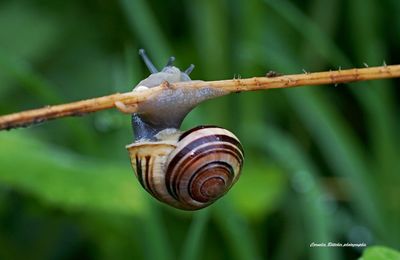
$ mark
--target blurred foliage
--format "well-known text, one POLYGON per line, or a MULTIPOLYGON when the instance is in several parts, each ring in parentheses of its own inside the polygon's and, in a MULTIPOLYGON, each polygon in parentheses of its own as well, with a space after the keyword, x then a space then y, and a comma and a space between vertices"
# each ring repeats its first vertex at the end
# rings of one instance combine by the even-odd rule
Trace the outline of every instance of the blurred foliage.
POLYGON ((400 259, 400 252, 397 251, 386 247, 380 246, 374 246, 369 248, 368 248, 364 251, 362 256, 359 260, 393 260, 400 259))
MULTIPOLYGON (((242 178, 225 197, 207 209, 196 212, 183 212, 160 204, 143 191, 135 179, 124 146, 132 141, 129 117, 110 110, 82 117, 57 120, 33 127, 0 133, 0 259, 303 259, 353 259, 362 256, 362 247, 311 248, 310 243, 365 243, 369 246, 381 245, 400 250, 400 164, 399 159, 400 133, 399 79, 352 84, 243 93, 206 102, 191 112, 184 122, 183 130, 201 124, 218 124, 237 133, 247 153, 242 178)), ((162 67, 170 54, 175 56, 177 66, 185 68, 191 63, 197 64, 191 78, 207 80, 261 76, 271 69, 283 73, 296 73, 334 69, 400 63, 400 2, 393 0, 310 0, 306 1, 242 0, 225 1, 145 0, 96 1, 2 0, 0 6, 0 114, 130 90, 140 80, 149 75, 137 54, 138 48, 145 48, 157 66, 162 67)), ((372 247, 364 250, 363 259, 399 259, 398 253, 385 247, 372 247)))

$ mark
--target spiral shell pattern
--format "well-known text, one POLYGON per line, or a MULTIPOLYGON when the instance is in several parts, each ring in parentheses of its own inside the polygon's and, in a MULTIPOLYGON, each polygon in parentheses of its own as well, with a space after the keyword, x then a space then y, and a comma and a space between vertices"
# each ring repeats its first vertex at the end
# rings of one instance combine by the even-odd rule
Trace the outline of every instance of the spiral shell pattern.
POLYGON ((174 145, 171 141, 159 142, 149 142, 145 144, 135 145, 131 145, 127 147, 130 152, 132 164, 134 168, 139 181, 148 192, 161 201, 177 208, 188 210, 193 210, 200 209, 209 205, 226 193, 238 179, 243 164, 244 156, 242 147, 237 137, 226 129, 213 126, 201 126, 182 133, 174 145))

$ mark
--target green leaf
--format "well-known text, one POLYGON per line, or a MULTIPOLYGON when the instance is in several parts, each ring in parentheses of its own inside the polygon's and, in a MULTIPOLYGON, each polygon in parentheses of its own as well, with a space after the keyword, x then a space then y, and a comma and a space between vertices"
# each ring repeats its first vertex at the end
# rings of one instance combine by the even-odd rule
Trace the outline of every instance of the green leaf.
POLYGON ((399 260, 400 258, 400 252, 393 249, 382 246, 373 246, 366 249, 365 249, 362 256, 359 260, 399 260))
POLYGON ((139 186, 129 166, 128 156, 124 166, 94 160, 84 157, 80 157, 55 147, 51 147, 37 140, 34 136, 24 135, 17 132, 3 132, 0 136, 0 163, 2 170, 0 174, 0 182, 18 190, 30 193, 42 200, 57 206, 80 210, 89 209, 101 210, 134 215, 141 213, 145 207, 144 192, 139 186))

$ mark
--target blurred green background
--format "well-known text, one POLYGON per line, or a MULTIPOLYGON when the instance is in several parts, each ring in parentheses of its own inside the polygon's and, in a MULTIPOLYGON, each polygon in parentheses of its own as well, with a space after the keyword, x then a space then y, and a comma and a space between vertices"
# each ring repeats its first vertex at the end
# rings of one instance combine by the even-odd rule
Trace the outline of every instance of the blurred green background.
MULTIPOLYGON (((399 79, 236 94, 206 102, 191 112, 184 122, 183 130, 202 124, 220 125, 235 132, 246 150, 246 159, 241 179, 226 196, 207 209, 195 212, 185 212, 162 205, 142 190, 132 172, 125 146, 133 140, 129 117, 113 109, 77 118, 66 118, 23 129, 0 132, 0 259, 354 259, 361 255, 364 248, 341 247, 331 248, 310 247, 310 243, 363 243, 400 249, 400 137, 399 79)), ((15 0, 0 2, 0 114, 127 91, 149 74, 137 55, 138 48, 145 48, 158 67, 163 66, 170 55, 175 55, 177 67, 186 68, 191 62, 197 66, 190 76, 194 79, 211 80, 262 76, 271 69, 286 74, 336 69, 400 63, 400 0, 309 0, 305 1, 243 0, 223 1, 155 0, 85 1, 15 0)))

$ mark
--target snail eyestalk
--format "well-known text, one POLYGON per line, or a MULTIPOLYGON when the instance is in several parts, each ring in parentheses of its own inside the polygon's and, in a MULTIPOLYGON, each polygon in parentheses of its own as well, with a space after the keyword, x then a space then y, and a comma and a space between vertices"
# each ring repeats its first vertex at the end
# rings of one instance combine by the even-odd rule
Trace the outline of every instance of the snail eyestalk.
POLYGON ((165 67, 169 67, 173 66, 174 60, 175 62, 175 58, 176 57, 173 56, 169 57, 168 61, 165 67))
POLYGON ((157 73, 158 71, 157 69, 151 61, 145 52, 145 50, 144 49, 140 49, 139 52, 139 54, 147 67, 151 73, 157 73))
POLYGON ((195 66, 196 65, 192 64, 183 72, 189 76, 195 67, 195 66))

